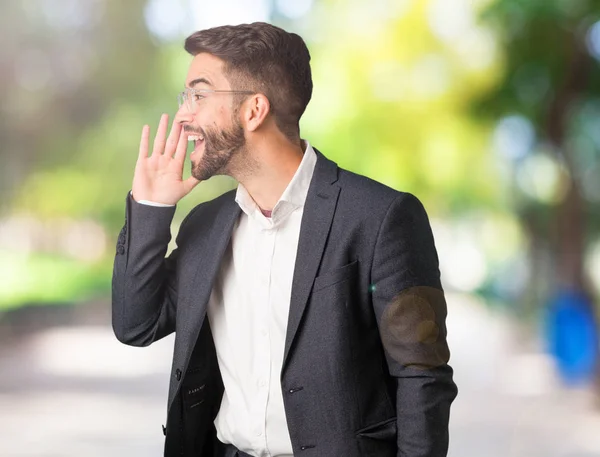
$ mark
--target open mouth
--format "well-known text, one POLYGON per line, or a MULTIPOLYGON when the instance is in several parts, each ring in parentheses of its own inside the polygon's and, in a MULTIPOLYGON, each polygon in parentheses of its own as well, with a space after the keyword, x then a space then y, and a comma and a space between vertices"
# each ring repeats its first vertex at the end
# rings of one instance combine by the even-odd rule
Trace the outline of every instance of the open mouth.
POLYGON ((194 144, 194 149, 191 154, 193 155, 196 152, 200 150, 204 143, 204 136, 200 135, 188 135, 188 141, 192 141, 194 144))

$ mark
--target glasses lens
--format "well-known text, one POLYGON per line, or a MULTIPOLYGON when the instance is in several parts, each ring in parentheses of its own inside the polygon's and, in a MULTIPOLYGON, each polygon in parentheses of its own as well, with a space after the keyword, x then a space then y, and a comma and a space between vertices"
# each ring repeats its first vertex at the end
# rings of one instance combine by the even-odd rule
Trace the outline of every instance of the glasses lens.
POLYGON ((195 103, 194 98, 191 94, 189 90, 185 90, 178 95, 178 103, 180 108, 185 105, 186 108, 192 113, 195 109, 195 103))

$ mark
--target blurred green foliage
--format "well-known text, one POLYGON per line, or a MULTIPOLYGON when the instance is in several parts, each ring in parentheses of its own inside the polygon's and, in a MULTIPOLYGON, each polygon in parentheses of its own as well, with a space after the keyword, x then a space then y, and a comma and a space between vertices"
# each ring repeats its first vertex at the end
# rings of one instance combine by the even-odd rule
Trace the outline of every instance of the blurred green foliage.
POLYGON ((469 114, 470 102, 484 93, 495 83, 497 64, 481 68, 469 66, 451 45, 434 36, 428 18, 429 1, 411 2, 407 10, 397 14, 373 11, 356 1, 345 7, 339 2, 331 1, 322 6, 308 32, 319 36, 319 42, 311 46, 315 86, 314 95, 302 125, 315 144, 345 167, 378 180, 395 188, 416 193, 424 202, 432 215, 445 217, 460 214, 479 207, 502 210, 503 203, 493 159, 487 152, 488 138, 487 128, 469 114))
MULTIPOLYGON (((483 230, 481 245, 491 269, 485 286, 492 290, 492 277, 498 270, 510 271, 509 257, 525 248, 515 219, 526 225, 525 217, 548 204, 527 200, 527 210, 521 213, 523 198, 515 188, 512 166, 492 152, 490 135, 500 117, 517 113, 530 119, 541 138, 547 130, 548 95, 564 82, 571 57, 569 36, 593 22, 597 2, 556 0, 448 2, 440 0, 382 1, 367 5, 357 0, 317 0, 309 16, 293 21, 273 10, 272 21, 305 37, 311 51, 314 85, 313 98, 301 123, 303 137, 341 166, 420 197, 432 219, 473 221, 484 218, 495 222, 495 228, 483 230), (455 12, 474 21, 456 22, 455 12)), ((165 43, 150 33, 144 19, 146 0, 67 2, 59 12, 46 0, 0 3, 0 26, 11 39, 0 41, 0 93, 5 101, 0 109, 0 156, 4 165, 0 170, 1 216, 31 214, 43 222, 61 218, 98 221, 109 235, 107 255, 94 261, 82 262, 57 253, 18 255, 0 245, 0 306, 8 307, 35 301, 79 299, 89 293, 109 293, 113 248, 124 217, 124 200, 130 188, 142 124, 150 123, 152 136, 162 112, 174 115, 190 58, 182 48, 183 38, 165 43)), ((178 205, 173 229, 196 204, 236 187, 233 180, 218 176, 201 185, 178 205)), ((597 97, 597 66, 594 61, 586 90, 575 100, 564 128, 583 139, 581 115, 597 97)))
MULTIPOLYGON (((343 5, 338 2, 318 1, 307 21, 280 24, 305 36, 311 50, 315 91, 301 125, 304 137, 341 166, 369 176, 393 187, 418 194, 433 217, 447 217, 483 207, 502 211, 504 203, 498 188, 494 163, 486 152, 487 138, 485 127, 469 114, 469 101, 487 91, 495 81, 495 67, 469 69, 452 48, 434 36, 427 18, 427 2, 419 1, 403 14, 370 16, 358 1, 343 5)), ((58 217, 87 218, 99 221, 110 234, 109 245, 113 245, 123 220, 124 200, 131 182, 141 126, 148 122, 154 132, 161 112, 175 113, 177 93, 182 87, 189 59, 180 42, 162 43, 149 33, 143 21, 145 1, 137 0, 125 3, 104 0, 74 7, 74 13, 89 19, 72 25, 50 11, 43 0, 37 0, 38 7, 0 5, 0 16, 36 26, 35 38, 30 38, 19 28, 13 28, 17 53, 11 55, 17 67, 22 55, 30 54, 41 61, 28 64, 50 75, 44 84, 19 82, 18 73, 9 84, 16 88, 12 105, 21 115, 12 120, 11 140, 3 145, 2 155, 17 165, 4 169, 6 175, 17 177, 10 188, 4 188, 6 214, 29 213, 45 221, 58 217), (66 61, 79 76, 75 79, 55 66, 66 61), (24 148, 29 152, 23 155, 13 153, 24 148)), ((94 272, 105 271, 112 261, 112 248, 103 260, 88 266, 69 260, 32 257, 13 268, 13 257, 1 255, 0 265, 18 279, 26 268, 33 287, 24 287, 14 278, 0 295, 0 302, 6 304, 48 299, 47 270, 56 262, 51 289, 72 297, 99 284, 109 285, 105 278, 93 282, 94 272)), ((231 179, 218 177, 206 182, 178 205, 175 225, 200 201, 210 199, 235 186, 231 179)))
POLYGON ((519 157, 512 157, 513 208, 529 238, 529 255, 532 265, 532 285, 529 289, 531 306, 537 307, 562 288, 582 290, 592 296, 595 291, 585 270, 586 254, 597 241, 600 224, 600 139, 598 135, 597 120, 600 113, 600 3, 596 0, 497 0, 484 10, 480 22, 493 30, 503 50, 504 70, 500 75, 498 83, 474 103, 474 115, 491 120, 512 116, 531 126, 533 134, 530 147, 519 157), (554 192, 547 198, 540 198, 520 186, 524 176, 531 175, 527 180, 540 182, 540 178, 551 176, 556 173, 554 192), (544 267, 544 263, 552 265, 551 271, 544 267))
POLYGON ((1 253, 0 274, 5 282, 10 287, 3 287, 0 293, 0 310, 7 309, 22 305, 42 305, 46 303, 71 303, 84 302, 99 296, 106 296, 106 291, 110 290, 112 265, 106 261, 91 265, 85 265, 78 261, 56 256, 37 254, 26 256, 4 252, 1 253))

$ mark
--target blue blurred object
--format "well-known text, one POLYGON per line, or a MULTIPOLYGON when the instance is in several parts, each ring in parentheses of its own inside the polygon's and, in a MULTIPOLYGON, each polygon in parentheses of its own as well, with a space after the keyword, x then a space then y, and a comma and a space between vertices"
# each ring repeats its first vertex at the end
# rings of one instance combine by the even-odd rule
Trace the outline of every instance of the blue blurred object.
POLYGON ((578 384, 590 382, 593 378, 596 370, 599 357, 599 342, 598 331, 593 312, 593 303, 582 292, 570 290, 562 290, 551 300, 548 308, 547 323, 546 329, 550 352, 556 359, 559 371, 564 381, 570 384, 578 384))

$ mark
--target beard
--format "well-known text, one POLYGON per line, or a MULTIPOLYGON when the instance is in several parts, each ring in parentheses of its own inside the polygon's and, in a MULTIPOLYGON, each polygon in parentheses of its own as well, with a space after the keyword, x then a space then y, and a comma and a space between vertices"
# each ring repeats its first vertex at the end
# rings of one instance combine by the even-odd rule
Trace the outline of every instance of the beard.
POLYGON ((184 130, 189 133, 203 136, 204 140, 204 149, 197 163, 191 162, 191 172, 192 176, 201 181, 207 180, 213 176, 220 175, 230 175, 232 170, 230 169, 232 158, 237 154, 245 149, 246 145, 246 141, 243 128, 239 121, 234 116, 229 127, 220 130, 216 127, 208 127, 204 129, 200 127, 185 126, 184 130))

